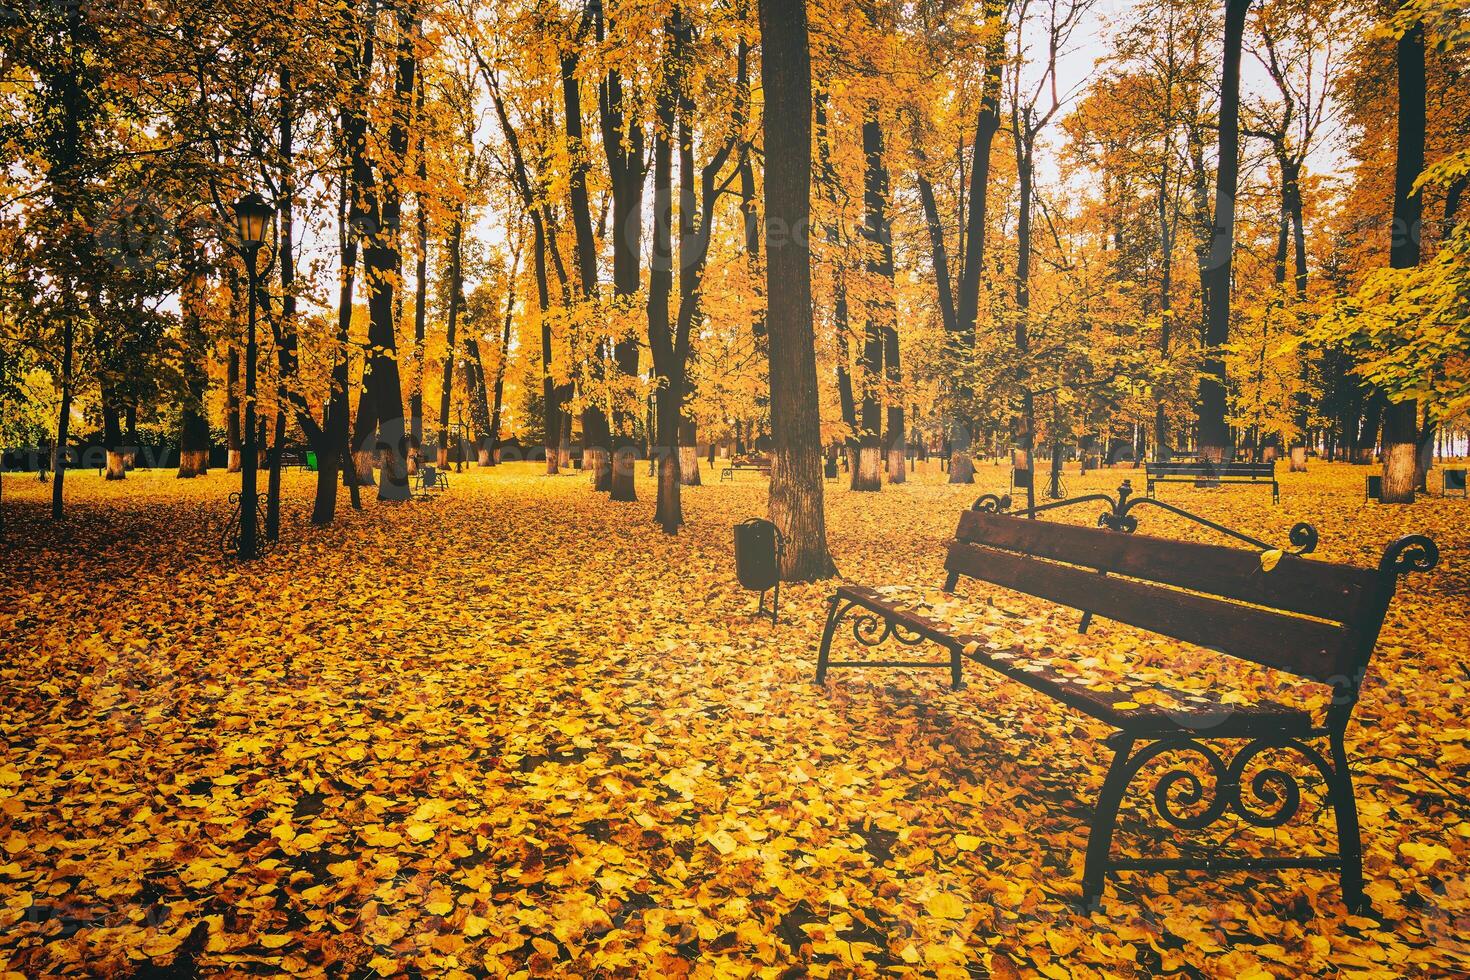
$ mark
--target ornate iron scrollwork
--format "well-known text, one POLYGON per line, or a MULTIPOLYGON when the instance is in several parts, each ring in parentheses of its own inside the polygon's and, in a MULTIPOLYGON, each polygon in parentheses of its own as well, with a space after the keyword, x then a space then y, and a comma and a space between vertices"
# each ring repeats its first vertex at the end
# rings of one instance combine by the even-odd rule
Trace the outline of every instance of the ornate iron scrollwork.
MULTIPOLYGON (((914 646, 926 641, 921 634, 908 631, 891 619, 872 612, 865 612, 852 618, 852 633, 855 640, 866 647, 876 647, 891 638, 906 646, 914 646)), ((837 618, 846 613, 845 609, 837 618)))
POLYGON ((1003 513, 1009 511, 1012 504, 1012 499, 1009 494, 999 495, 987 493, 979 497, 971 506, 971 510, 980 512, 995 513, 1003 513))
MULTIPOLYGON (((1149 506, 1156 507, 1261 550, 1272 550, 1275 546, 1156 498, 1136 497, 1130 481, 1125 479, 1116 491, 1116 497, 1106 494, 1090 494, 1067 500, 1057 501, 1017 512, 1012 516, 1033 518, 1044 512, 1094 502, 1102 503, 1106 508, 1097 519, 1098 526, 1125 533, 1132 533, 1138 528, 1138 519, 1131 513, 1136 507, 1149 506)), ((1318 543, 1318 533, 1312 525, 1302 522, 1292 527, 1288 535, 1292 554, 1305 555, 1314 551, 1318 543)), ((984 495, 971 509, 995 511, 986 502, 997 499, 992 495, 984 495)))
MULTIPOLYGON (((238 555, 241 530, 242 494, 238 491, 229 493, 228 501, 232 509, 221 530, 220 544, 222 552, 227 556, 238 555)), ((255 542, 257 554, 265 551, 272 543, 266 539, 262 525, 262 518, 266 505, 266 493, 257 492, 254 513, 256 527, 255 542)))
POLYGON ((1434 541, 1425 535, 1414 534, 1402 537, 1394 541, 1386 548, 1379 565, 1380 573, 1399 575, 1407 574, 1411 572, 1426 572, 1432 570, 1438 564, 1439 550, 1434 541))
POLYGON ((1312 525, 1305 522, 1299 522, 1290 529, 1288 537, 1295 554, 1302 555, 1310 554, 1316 549, 1318 541, 1318 533, 1312 525))
POLYGON ((1180 754, 1197 759, 1208 772, 1203 780, 1197 771, 1177 766, 1159 775, 1149 794, 1156 812, 1165 822, 1183 830, 1198 831, 1213 825, 1231 811, 1253 827, 1268 828, 1282 827, 1300 813, 1302 797, 1299 775, 1270 763, 1245 778, 1247 769, 1266 752, 1294 752, 1318 772, 1325 786, 1330 785, 1334 773, 1322 754, 1302 740, 1274 737, 1249 740, 1228 763, 1214 744, 1188 737, 1166 739, 1148 744, 1130 759, 1122 778, 1126 787, 1147 765, 1163 755, 1180 754))

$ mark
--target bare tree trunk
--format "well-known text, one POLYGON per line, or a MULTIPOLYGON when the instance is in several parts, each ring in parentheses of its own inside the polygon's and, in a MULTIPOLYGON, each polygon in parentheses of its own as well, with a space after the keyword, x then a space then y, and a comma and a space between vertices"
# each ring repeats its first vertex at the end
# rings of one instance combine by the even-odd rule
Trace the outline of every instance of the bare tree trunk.
MULTIPOLYGON (((985 247, 991 149, 1000 124, 1000 94, 1002 69, 1005 63, 1005 17, 1007 6, 1003 0, 986 0, 985 22, 989 40, 986 52, 986 65, 971 154, 968 214, 966 219, 961 257, 960 286, 956 300, 956 324, 951 346, 956 363, 964 365, 974 348, 985 247)), ((967 385, 954 393, 957 411, 954 419, 949 480, 951 484, 974 483, 974 465, 970 450, 974 443, 973 420, 962 415, 971 395, 967 385)))
POLYGON ((330 524, 335 518, 339 474, 349 488, 351 507, 361 510, 361 499, 350 434, 351 421, 349 340, 359 248, 355 220, 363 175, 359 165, 367 123, 367 93, 374 55, 375 20, 368 18, 358 30, 352 23, 353 7, 343 5, 338 14, 348 19, 342 26, 345 43, 339 45, 336 64, 342 77, 350 82, 347 95, 339 107, 340 152, 344 161, 339 178, 337 219, 340 255, 338 314, 331 384, 323 420, 323 432, 318 459, 317 483, 311 522, 318 527, 330 524))
MULTIPOLYGON (((586 301, 595 301, 599 293, 596 246, 587 181, 589 165, 583 132, 581 86, 577 74, 579 51, 573 46, 562 53, 560 63, 567 153, 570 164, 568 178, 568 208, 573 224, 576 263, 581 298, 586 301)), ((595 398, 586 398, 582 413, 583 467, 592 469, 592 481, 595 489, 612 491, 609 448, 611 441, 611 429, 608 417, 595 398)), ((599 347, 587 353, 594 382, 600 381, 604 374, 603 350, 599 347)))
POLYGON ((1434 464, 1435 439, 1439 427, 1431 420, 1427 408, 1423 413, 1417 440, 1417 451, 1415 481, 1416 492, 1428 493, 1427 477, 1434 464))
MULTIPOLYGON (((1390 263, 1394 269, 1413 268, 1419 264, 1421 253, 1420 236, 1423 198, 1414 186, 1423 169, 1426 120, 1426 77, 1423 26, 1417 22, 1400 37, 1397 46, 1398 99, 1398 125, 1395 186, 1390 263)), ((1385 413, 1383 428, 1384 457, 1381 503, 1412 503, 1415 498, 1415 473, 1417 466, 1417 403, 1413 398, 1391 404, 1385 413)))
MULTIPOLYGON (((280 93, 278 108, 278 154, 282 176, 277 207, 280 232, 280 238, 277 249, 282 298, 279 318, 271 320, 277 352, 277 383, 274 437, 268 457, 265 539, 274 542, 279 538, 281 503, 281 460, 287 429, 288 383, 296 374, 298 345, 296 329, 294 193, 294 138, 295 106, 290 69, 283 65, 277 70, 280 93)), ((300 412, 303 430, 314 421, 303 407, 300 412)), ((262 303, 268 302, 268 295, 262 295, 262 303)), ((257 279, 256 288, 265 293, 257 279)))
POLYGON ((835 573, 826 542, 814 328, 812 321, 809 244, 797 230, 809 227, 811 170, 811 75, 805 0, 760 0, 760 22, 763 53, 761 71, 765 100, 763 127, 765 159, 766 268, 773 459, 769 496, 770 516, 785 538, 781 573, 789 580, 815 580, 835 573))
POLYGON ((685 486, 698 486, 702 484, 697 439, 697 427, 695 418, 686 415, 681 421, 679 438, 680 480, 685 486))
POLYGON ((116 392, 107 386, 103 386, 101 393, 101 408, 103 419, 103 446, 105 454, 105 479, 109 481, 126 479, 126 454, 123 450, 123 436, 116 392))
POLYGON ((55 442, 53 448, 52 468, 54 476, 52 484, 51 518, 58 521, 64 517, 64 477, 68 467, 67 448, 73 392, 74 326, 70 311, 64 313, 61 394, 55 442))
POLYGON ((425 86, 421 73, 416 80, 416 116, 419 121, 417 139, 417 175, 419 182, 415 197, 416 221, 416 270, 413 361, 414 373, 411 386, 409 416, 409 447, 407 467, 409 475, 417 474, 422 454, 423 424, 423 395, 425 372, 424 358, 426 337, 428 258, 429 240, 425 189, 427 185, 427 159, 425 151, 424 121, 425 86))
POLYGON ((367 278, 370 350, 364 372, 364 404, 359 409, 357 452, 362 455, 370 449, 380 454, 379 501, 401 502, 409 498, 407 455, 409 434, 402 402, 402 386, 396 349, 395 291, 402 265, 398 241, 401 200, 399 179, 409 143, 409 104, 414 91, 417 68, 416 45, 419 18, 414 4, 397 10, 397 45, 392 106, 383 156, 377 165, 378 179, 373 176, 374 164, 363 139, 354 140, 351 147, 353 169, 364 200, 354 207, 354 218, 364 230, 363 262, 367 278))
POLYGON ((491 409, 488 433, 485 445, 488 455, 488 466, 499 463, 498 454, 500 438, 505 371, 509 355, 509 348, 515 303, 516 284, 522 238, 518 235, 513 249, 511 272, 508 281, 508 290, 493 389, 493 405, 491 409))
POLYGON ((446 347, 441 390, 438 435, 437 464, 441 470, 446 469, 449 463, 449 419, 451 407, 458 316, 462 303, 462 269, 463 215, 456 215, 450 234, 450 289, 446 339, 446 347))
POLYGON ((1230 294, 1239 163, 1239 142, 1240 72, 1244 27, 1250 0, 1227 0, 1218 131, 1219 154, 1209 270, 1207 344, 1199 385, 1198 424, 1201 456, 1218 462, 1229 454, 1229 433, 1226 423, 1226 375, 1221 347, 1229 341, 1230 294))
MULTIPOLYGON (((182 244, 185 257, 184 280, 181 301, 185 347, 184 362, 186 396, 181 417, 179 479, 205 475, 208 471, 210 432, 208 423, 204 415, 207 375, 201 359, 204 342, 202 319, 207 281, 202 247, 186 236, 182 244)), ((56 480, 61 481, 62 473, 58 468, 56 480)))
MULTIPOLYGON (((860 441, 857 464, 853 469, 851 487, 853 491, 880 491, 883 462, 881 394, 885 332, 888 322, 888 305, 880 300, 869 299, 865 304, 865 328, 862 361, 862 411, 860 441)), ((865 164, 863 237, 877 254, 868 258, 867 269, 870 276, 892 278, 891 240, 887 227, 886 208, 887 177, 883 162, 883 143, 881 127, 876 118, 876 106, 870 106, 862 131, 865 164)))
MULTIPOLYGON (((1167 364, 1169 360, 1173 321, 1172 304, 1172 257, 1174 245, 1175 222, 1170 220, 1170 197, 1169 193, 1170 157, 1172 150, 1172 133, 1165 133, 1156 202, 1160 239, 1160 273, 1159 296, 1160 318, 1159 356, 1161 364, 1167 364)), ((1167 457, 1168 425, 1166 410, 1163 397, 1156 397, 1154 431, 1154 459, 1161 462, 1167 457)), ((1167 97, 1169 106, 1168 115, 1172 118, 1173 87, 1170 79, 1167 97)), ((1078 453, 1082 461, 1082 470, 1086 473, 1086 454, 1084 449, 1078 453)))
MULTIPOLYGON (((1301 188, 1301 164, 1283 152, 1281 156, 1283 210, 1289 220, 1294 262, 1294 293, 1298 306, 1297 317, 1307 300, 1308 273, 1301 188)), ((1300 376, 1301 388, 1296 394, 1293 421, 1298 434, 1290 446, 1289 472, 1307 472, 1307 429, 1309 418, 1310 401, 1306 388, 1310 380, 1310 352, 1304 348, 1299 352, 1302 359, 1300 376)))
MULTIPOLYGON (((833 318, 837 344, 836 377, 841 415, 848 433, 844 447, 849 467, 855 471, 860 441, 858 437, 859 430, 850 364, 850 329, 846 274, 847 262, 837 221, 833 220, 824 224, 825 239, 833 252, 833 318)), ((830 133, 828 123, 826 93, 819 93, 814 100, 816 135, 822 177, 829 202, 836 206, 837 178, 835 167, 831 162, 830 133)))

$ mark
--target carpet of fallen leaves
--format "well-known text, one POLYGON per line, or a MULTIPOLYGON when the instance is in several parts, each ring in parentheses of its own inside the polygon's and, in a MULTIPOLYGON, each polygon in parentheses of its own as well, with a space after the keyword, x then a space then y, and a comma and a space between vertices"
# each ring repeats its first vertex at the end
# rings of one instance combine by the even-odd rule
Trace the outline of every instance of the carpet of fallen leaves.
MULTIPOLYGON (((526 464, 451 476, 451 492, 435 502, 365 508, 323 531, 305 524, 313 476, 288 473, 282 545, 248 568, 219 556, 218 528, 232 481, 221 472, 190 483, 139 471, 118 485, 71 473, 67 522, 44 520, 45 486, 10 474, 0 591, 0 973, 404 975, 761 975, 1154 976, 1450 975, 1470 971, 1470 751, 1467 747, 1470 503, 1435 498, 1397 509, 1362 502, 1362 468, 1316 465, 1308 475, 1284 475, 1280 507, 1262 490, 1167 487, 1164 497, 1282 544, 1296 519, 1315 523, 1323 558, 1373 565, 1387 540, 1415 530, 1435 535, 1444 553, 1438 570, 1409 581, 1390 615, 1351 734, 1373 915, 1347 915, 1333 874, 1125 876, 1091 914, 1078 906, 1081 848, 1106 759, 1096 724, 975 666, 957 693, 943 671, 835 671, 825 690, 810 683, 829 582, 783 589, 780 626, 756 620, 731 566, 731 525, 765 510, 765 481, 750 474, 686 492, 687 529, 670 539, 652 525, 653 484, 640 474, 639 504, 611 503, 577 476, 547 478, 526 464)), ((844 577, 862 584, 936 586, 959 508, 1006 483, 1005 470, 982 466, 976 488, 949 488, 935 470, 871 495, 828 484, 830 542, 844 577)), ((1016 642, 1057 652, 1076 640, 1074 615, 971 584, 961 594, 1003 613, 1016 642)), ((1312 806, 1293 825, 1238 841, 1248 849, 1332 847, 1312 806)), ((1149 660, 1162 654, 1122 628, 1099 622, 1086 643, 1149 660)), ((1067 478, 1074 495, 1141 475, 1117 470, 1067 478)), ((1172 516, 1143 510, 1143 531, 1195 536, 1172 516)), ((1215 676, 1209 653, 1172 651, 1192 675, 1215 676)), ((1124 851, 1158 846, 1123 834, 1124 851)))

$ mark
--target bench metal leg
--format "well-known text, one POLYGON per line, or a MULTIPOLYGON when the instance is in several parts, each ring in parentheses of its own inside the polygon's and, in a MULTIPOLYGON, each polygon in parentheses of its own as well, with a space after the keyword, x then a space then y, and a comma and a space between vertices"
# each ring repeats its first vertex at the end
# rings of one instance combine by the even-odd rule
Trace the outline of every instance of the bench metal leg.
POLYGON ((1337 826, 1339 855, 1341 860, 1340 878, 1344 904, 1355 913, 1364 907, 1361 843, 1355 799, 1342 733, 1334 732, 1329 737, 1332 761, 1332 776, 1329 780, 1328 791, 1337 826))
POLYGON ((1088 840, 1082 884, 1083 903, 1090 908, 1100 902, 1105 886, 1105 879, 1112 839, 1120 807, 1132 775, 1128 765, 1134 742, 1133 738, 1119 735, 1110 740, 1115 753, 1099 795, 1088 840))
POLYGON ((1289 869, 1339 870, 1344 904, 1354 911, 1365 909, 1357 812, 1341 733, 1318 730, 1301 739, 1287 734, 1225 734, 1214 738, 1177 734, 1150 740, 1135 752, 1136 736, 1121 732, 1107 740, 1115 753, 1100 791, 1087 846, 1082 884, 1082 898, 1087 907, 1095 909, 1104 892, 1108 871, 1173 872, 1267 871, 1289 869), (1201 831, 1230 814, 1256 828, 1276 828, 1288 823, 1299 811, 1301 800, 1298 778, 1288 770, 1271 766, 1260 770, 1252 780, 1243 779, 1248 767, 1267 752, 1292 752, 1324 781, 1338 829, 1339 857, 1307 855, 1245 856, 1217 853, 1171 857, 1112 857, 1111 846, 1121 804, 1133 779, 1159 757, 1180 755, 1191 758, 1207 772, 1203 778, 1176 762, 1149 778, 1153 785, 1143 798, 1151 799, 1157 816, 1178 830, 1201 831), (1325 736, 1330 740, 1330 762, 1308 741, 1325 736), (1220 752, 1220 741, 1242 745, 1233 755, 1220 752))
MULTIPOLYGON (((815 684, 824 684, 827 672, 831 645, 840 616, 838 598, 834 596, 828 601, 829 611, 820 646, 815 680, 815 684)), ((846 611, 845 607, 842 612, 846 611)))
POLYGON ((910 632, 889 616, 858 601, 834 596, 829 602, 829 612, 819 651, 815 682, 823 685, 830 667, 946 668, 950 670, 952 687, 962 687, 962 651, 957 645, 916 632, 910 632), (853 634, 855 641, 867 648, 877 647, 890 640, 911 647, 933 642, 943 647, 949 655, 947 659, 919 661, 907 660, 831 660, 831 647, 838 625, 854 608, 860 611, 853 621, 853 634))

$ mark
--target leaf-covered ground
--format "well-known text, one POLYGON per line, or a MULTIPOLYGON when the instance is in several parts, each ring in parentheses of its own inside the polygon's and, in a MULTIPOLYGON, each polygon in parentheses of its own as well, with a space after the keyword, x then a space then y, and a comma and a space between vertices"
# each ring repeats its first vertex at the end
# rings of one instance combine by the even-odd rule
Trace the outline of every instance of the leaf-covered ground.
MULTIPOLYGON (((785 589, 779 627, 753 619, 754 598, 734 584, 730 526, 764 511, 765 481, 749 475, 686 493, 687 529, 670 539, 651 525, 653 485, 640 477, 640 504, 613 504, 576 477, 547 478, 523 464, 455 476, 444 500, 351 513, 325 532, 304 525, 311 477, 289 473, 283 546, 247 569, 218 556, 217 527, 231 482, 222 472, 190 483, 139 471, 121 485, 71 473, 67 524, 42 519, 45 486, 6 476, 7 529, 0 578, 0 693, 5 741, 0 770, 0 963, 10 973, 383 975, 949 975, 1146 976, 1446 975, 1470 971, 1470 751, 1467 747, 1470 503, 1434 499, 1395 509, 1361 502, 1362 469, 1316 465, 1307 476, 1286 475, 1279 508, 1265 491, 1167 488, 1166 497, 1277 542, 1297 519, 1320 528, 1320 557, 1371 565, 1392 536, 1428 530, 1444 550, 1438 570, 1410 582, 1393 609, 1351 735, 1374 915, 1346 915, 1332 874, 1201 877, 1125 876, 1091 915, 1078 908, 1081 848, 1105 761, 1098 726, 976 666, 956 693, 942 671, 835 671, 825 690, 810 684, 829 583, 785 589)), ((962 505, 1005 482, 1004 470, 982 466, 976 488, 948 488, 936 472, 873 496, 828 485, 831 546, 845 577, 865 584, 939 585, 943 544, 962 505)), ((1089 657, 1143 691, 1148 666, 1193 681, 1227 678, 1210 654, 1160 645, 1104 623, 1080 641, 1073 615, 973 585, 960 591, 986 611, 997 637, 1046 653, 1089 657)), ((1237 840, 1244 848, 1332 847, 1328 820, 1309 805, 1291 826, 1237 840)), ((1068 476, 1071 493, 1114 488, 1130 471, 1068 476)), ((1140 514, 1151 533, 1193 534, 1158 512, 1140 514)), ((1158 848, 1129 832, 1119 846, 1158 848)))

